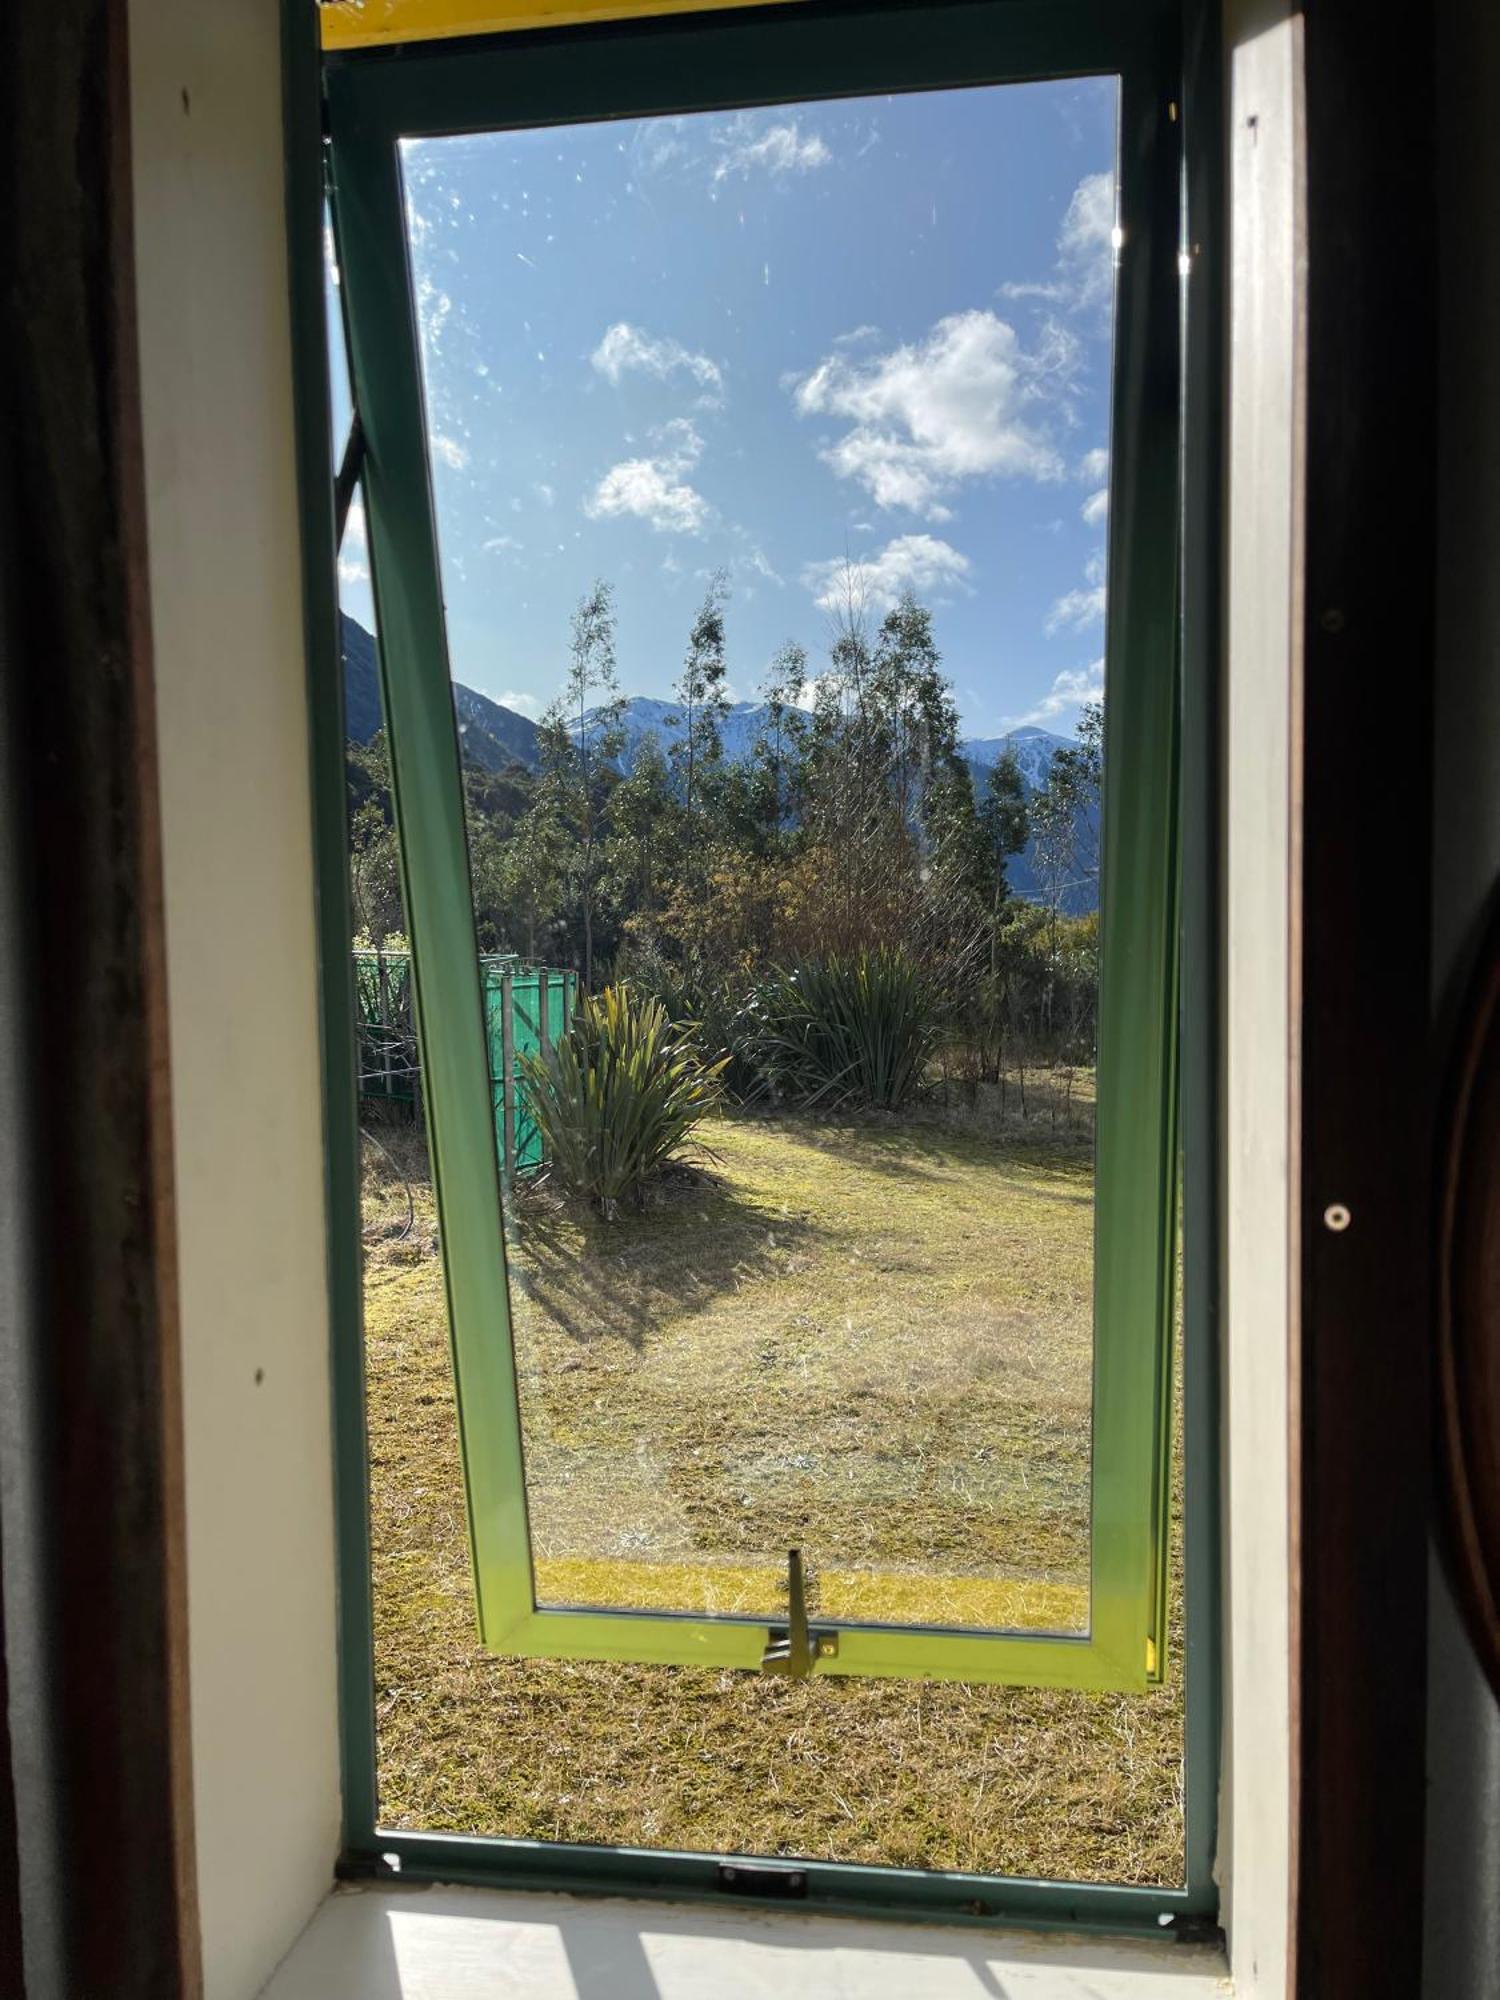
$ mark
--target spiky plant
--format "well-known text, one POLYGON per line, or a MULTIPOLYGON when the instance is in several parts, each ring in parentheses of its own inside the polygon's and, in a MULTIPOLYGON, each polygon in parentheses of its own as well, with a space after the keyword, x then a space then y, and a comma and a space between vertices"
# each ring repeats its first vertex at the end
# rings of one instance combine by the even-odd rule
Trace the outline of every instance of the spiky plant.
POLYGON ((596 1204, 606 1219, 614 1219, 622 1203, 640 1204, 646 1184, 682 1151, 701 1121, 721 1103, 723 1061, 706 1062, 692 1032, 672 1023, 660 1002, 619 985, 580 998, 568 1033, 544 1057, 526 1055, 521 1061, 551 1174, 563 1185, 596 1204))
POLYGON ((802 964, 770 975, 756 990, 757 1060, 773 1095, 829 1110, 854 1101, 892 1110, 903 1104, 919 1084, 936 1042, 936 996, 921 969, 905 952, 885 948, 802 964))

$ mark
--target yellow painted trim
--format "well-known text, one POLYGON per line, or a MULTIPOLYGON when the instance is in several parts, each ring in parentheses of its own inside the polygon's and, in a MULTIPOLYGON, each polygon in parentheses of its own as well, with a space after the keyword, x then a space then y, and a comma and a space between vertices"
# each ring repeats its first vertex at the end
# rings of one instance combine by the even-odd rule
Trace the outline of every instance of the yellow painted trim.
POLYGON ((330 51, 463 37, 526 29, 572 26, 598 21, 716 11, 734 6, 795 4, 795 0, 337 0, 319 8, 323 48, 330 51))
MULTIPOLYGON (((1082 1632, 1089 1626, 1088 1588, 1033 1579, 969 1578, 828 1568, 817 1570, 813 1616, 832 1622, 873 1622, 1007 1631, 1082 1632)), ((545 1606, 602 1607, 725 1616, 760 1616, 772 1621, 784 1615, 785 1571, 771 1566, 536 1557, 537 1600, 545 1606)))

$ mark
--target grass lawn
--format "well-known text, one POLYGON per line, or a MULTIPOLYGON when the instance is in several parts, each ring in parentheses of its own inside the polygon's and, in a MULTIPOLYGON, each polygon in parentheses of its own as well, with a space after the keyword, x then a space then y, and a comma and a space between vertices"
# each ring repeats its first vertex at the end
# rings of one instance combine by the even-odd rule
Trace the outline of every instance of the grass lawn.
MULTIPOLYGON (((736 1117, 707 1127, 708 1171, 679 1175, 644 1212, 605 1226, 535 1194, 522 1200, 512 1234, 512 1282, 539 1586, 543 1600, 782 1612, 785 1548, 802 1545, 813 1566, 815 1601, 827 1616, 905 1615, 1068 1628, 1086 1616, 1091 1160, 1086 1134, 1033 1124, 998 1136, 976 1121, 920 1116, 844 1126, 736 1117)), ((412 1229, 402 1180, 373 1147, 366 1158, 366 1272, 381 1809, 385 1825, 583 1841, 783 1854, 1066 1878, 1171 1883, 1181 1877, 1181 1717, 1178 1687, 1129 1698, 835 1678, 798 1682, 697 1669, 505 1661, 476 1646, 442 1288, 423 1147, 415 1133, 381 1128, 414 1197, 412 1229)))

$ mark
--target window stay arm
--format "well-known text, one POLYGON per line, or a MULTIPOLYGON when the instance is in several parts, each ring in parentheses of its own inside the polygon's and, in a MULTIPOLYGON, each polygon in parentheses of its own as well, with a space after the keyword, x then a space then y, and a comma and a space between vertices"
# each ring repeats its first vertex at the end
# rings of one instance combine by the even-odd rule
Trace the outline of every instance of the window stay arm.
POLYGON ((349 512, 365 459, 366 451, 365 436, 357 408, 353 414, 334 484, 336 528, 336 549, 341 551, 349 512))

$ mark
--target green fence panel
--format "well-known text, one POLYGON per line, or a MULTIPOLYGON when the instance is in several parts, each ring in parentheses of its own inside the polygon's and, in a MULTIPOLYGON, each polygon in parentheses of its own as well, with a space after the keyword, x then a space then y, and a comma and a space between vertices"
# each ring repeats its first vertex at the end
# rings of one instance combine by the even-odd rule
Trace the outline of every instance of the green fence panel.
POLYGON ((414 1103, 419 1091, 419 1066, 412 1008, 409 952, 357 950, 354 954, 357 1015, 358 1083, 360 1097, 414 1103))
MULTIPOLYGON (((574 1003, 577 975, 571 971, 525 964, 516 954, 489 954, 479 960, 497 1155, 505 1175, 534 1173, 544 1163, 543 1145, 522 1072, 522 1056, 544 1054, 566 1032, 574 1003), (506 998, 510 1009, 510 1075, 507 1079, 506 998)), ((410 954, 402 951, 357 950, 354 955, 358 1018, 360 1096, 414 1103, 420 1099, 420 1070, 412 1012, 410 954)))

